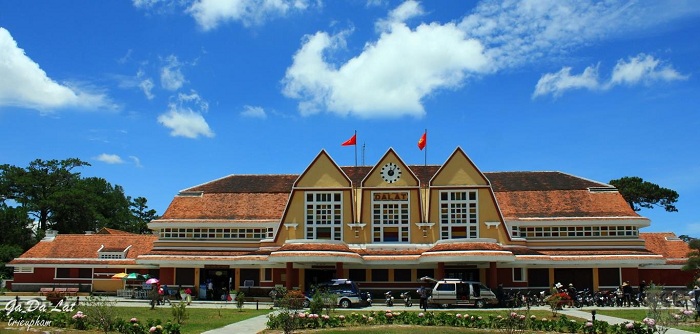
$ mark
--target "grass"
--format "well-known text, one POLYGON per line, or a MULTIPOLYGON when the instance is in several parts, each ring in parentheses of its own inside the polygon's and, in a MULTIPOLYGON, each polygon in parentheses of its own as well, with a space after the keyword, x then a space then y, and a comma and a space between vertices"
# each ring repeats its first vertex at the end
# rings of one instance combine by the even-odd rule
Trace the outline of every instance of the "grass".
MULTIPOLYGON (((189 317, 182 326, 182 333, 201 333, 205 331, 226 326, 232 323, 261 315, 267 314, 271 311, 267 309, 256 310, 248 309, 241 310, 226 308, 217 309, 213 308, 187 308, 189 317)), ((150 306, 142 307, 113 307, 115 316, 127 320, 136 317, 142 324, 146 324, 149 319, 155 320, 159 318, 163 324, 172 320, 172 312, 170 306, 164 307, 162 306, 150 311, 150 306)), ((0 323, 0 333, 18 333, 17 329, 25 332, 26 328, 8 328, 8 322, 0 323)), ((67 329, 61 329, 60 333, 79 333, 84 334, 103 333, 98 331, 83 331, 67 329)), ((39 329, 46 330, 50 332, 50 328, 33 327, 32 329, 39 329)), ((76 311, 81 310, 90 316, 87 311, 78 307, 76 311)), ((58 332, 60 329, 54 329, 58 332)))
MULTIPOLYGON (((640 322, 647 316, 648 309, 613 309, 609 310, 603 309, 597 309, 597 314, 610 316, 620 318, 633 320, 640 322)), ((700 333, 700 322, 682 322, 672 326, 671 327, 691 332, 700 333)))

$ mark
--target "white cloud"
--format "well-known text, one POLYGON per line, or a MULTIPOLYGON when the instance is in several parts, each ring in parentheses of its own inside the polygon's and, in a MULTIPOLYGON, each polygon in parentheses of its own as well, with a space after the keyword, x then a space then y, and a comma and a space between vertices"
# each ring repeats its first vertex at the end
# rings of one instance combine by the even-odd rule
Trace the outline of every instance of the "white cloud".
POLYGON ((161 86, 165 89, 173 91, 177 90, 182 87, 185 82, 185 78, 181 71, 182 63, 179 62, 176 56, 170 54, 165 60, 166 64, 161 68, 161 73, 160 78, 161 82, 161 86))
POLYGON ((124 162, 119 155, 102 153, 94 159, 109 164, 120 164, 124 163, 124 162))
POLYGON ((619 60, 613 70, 612 77, 610 81, 610 85, 615 85, 622 84, 633 85, 641 82, 648 83, 655 81, 667 81, 686 80, 688 76, 680 74, 669 65, 660 66, 660 61, 649 55, 640 54, 635 57, 631 57, 629 61, 619 60))
POLYGON ((469 34, 469 37, 478 38, 485 46, 487 55, 494 60, 494 69, 508 68, 535 61, 555 60, 575 49, 600 40, 613 37, 623 37, 630 32, 650 30, 662 23, 684 17, 697 16, 700 12, 700 7, 693 1, 639 1, 635 2, 607 1, 543 0, 530 1, 508 0, 504 1, 481 1, 472 13, 459 22, 459 27, 469 34))
POLYGON ((19 48, 9 31, 0 26, 0 79, 0 107, 9 106, 35 109, 43 112, 63 108, 76 108, 91 109, 106 108, 111 109, 116 108, 103 93, 96 92, 68 83, 60 84, 48 77, 47 73, 41 69, 39 65, 26 55, 23 49, 19 48))
POLYGON ((411 0, 407 0, 401 4, 396 8, 390 12, 387 19, 383 19, 378 21, 376 25, 378 30, 382 31, 385 30, 389 30, 392 24, 403 23, 412 18, 423 15, 424 11, 419 2, 411 0))
MULTIPOLYGON (((441 89, 454 89, 462 85, 468 76, 481 73, 487 68, 488 60, 479 41, 470 38, 453 23, 439 24, 421 24, 414 29, 401 22, 393 22, 376 42, 366 44, 362 53, 341 64, 334 64, 326 61, 326 55, 342 48, 345 44, 346 31, 332 36, 324 32, 306 36, 300 49, 296 52, 283 80, 283 93, 288 97, 299 99, 299 108, 303 115, 308 115, 324 109, 342 115, 352 114, 365 118, 409 115, 419 117, 424 116, 423 99, 441 89)), ((420 11, 414 9, 395 16, 406 18, 420 11)))
POLYGON ((581 75, 570 75, 571 67, 565 67, 556 73, 548 73, 543 75, 539 80, 533 94, 533 98, 544 95, 551 94, 556 97, 568 90, 582 88, 592 90, 606 90, 618 85, 634 85, 642 83, 647 84, 658 81, 669 81, 684 80, 689 77, 681 74, 668 65, 661 65, 660 61, 649 55, 641 54, 632 57, 627 61, 620 59, 613 69, 610 80, 606 82, 600 82, 598 79, 598 67, 588 66, 581 75))
POLYGON ((304 11, 309 5, 309 0, 196 0, 186 11, 192 15, 201 28, 205 30, 210 30, 215 28, 219 25, 228 21, 235 21, 240 22, 245 26, 259 25, 274 17, 283 17, 294 11, 304 11))
POLYGON ((565 67, 556 73, 549 73, 542 76, 537 83, 533 97, 550 94, 554 95, 556 97, 561 95, 564 91, 572 89, 585 88, 592 90, 598 89, 600 85, 598 81, 598 67, 588 66, 581 75, 570 75, 571 67, 565 67))
POLYGON ((175 100, 168 105, 168 111, 158 116, 158 122, 171 130, 170 135, 175 137, 180 136, 188 138, 198 138, 199 136, 214 137, 214 134, 201 113, 208 111, 208 106, 207 102, 200 98, 197 93, 193 92, 190 94, 184 94, 180 93, 175 100), (193 110, 190 105, 194 106, 198 111, 193 110))
POLYGON ((135 166, 140 168, 143 167, 141 163, 139 158, 135 156, 129 156, 129 157, 133 162, 135 166))
POLYGON ((267 118, 267 115, 265 111, 262 107, 256 106, 252 106, 246 105, 241 113, 241 116, 253 118, 259 118, 263 119, 267 118))

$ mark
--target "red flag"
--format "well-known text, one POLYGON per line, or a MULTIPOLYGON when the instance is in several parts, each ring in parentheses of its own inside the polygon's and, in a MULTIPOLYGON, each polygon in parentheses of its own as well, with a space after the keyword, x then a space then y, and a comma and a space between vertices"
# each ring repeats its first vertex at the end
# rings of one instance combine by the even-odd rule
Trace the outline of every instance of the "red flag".
POLYGON ((424 133, 419 140, 417 144, 418 148, 421 150, 422 150, 426 147, 427 143, 427 132, 424 132, 424 133))
POLYGON ((356 145, 356 134, 354 134, 351 138, 342 143, 341 146, 351 146, 356 145))

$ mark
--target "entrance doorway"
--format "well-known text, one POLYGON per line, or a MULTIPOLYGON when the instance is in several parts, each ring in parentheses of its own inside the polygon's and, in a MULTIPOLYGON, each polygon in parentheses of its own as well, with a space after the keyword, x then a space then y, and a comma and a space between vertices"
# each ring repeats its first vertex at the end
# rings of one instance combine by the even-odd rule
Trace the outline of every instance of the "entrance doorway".
POLYGON ((445 274, 444 278, 459 279, 466 281, 479 281, 480 279, 479 274, 479 270, 477 269, 451 267, 453 268, 445 268, 445 274))
POLYGON ((329 281, 332 279, 336 278, 336 269, 305 269, 305 284, 304 286, 307 291, 313 286, 325 282, 329 281))
POLYGON ((208 300, 225 300, 235 281, 235 275, 233 269, 206 269, 200 270, 200 293, 199 297, 208 300))

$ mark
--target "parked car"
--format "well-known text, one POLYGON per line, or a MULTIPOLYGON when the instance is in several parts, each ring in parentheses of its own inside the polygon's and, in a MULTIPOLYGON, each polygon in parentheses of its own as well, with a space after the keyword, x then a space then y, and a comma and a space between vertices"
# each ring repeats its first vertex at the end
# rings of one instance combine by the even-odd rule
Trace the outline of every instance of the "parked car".
POLYGON ((497 297, 493 291, 479 282, 471 281, 465 281, 458 279, 444 279, 440 280, 434 280, 435 284, 428 299, 428 305, 437 305, 442 307, 446 307, 454 305, 463 306, 474 306, 478 308, 484 308, 490 305, 497 305, 498 301, 497 297))
POLYGON ((371 299, 368 293, 363 293, 355 282, 347 279, 333 279, 333 280, 315 285, 307 292, 304 300, 303 307, 309 307, 312 298, 316 291, 332 293, 337 295, 337 306, 344 308, 349 308, 354 306, 371 305, 371 299))

